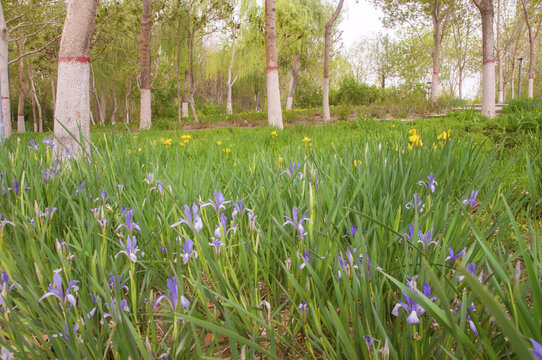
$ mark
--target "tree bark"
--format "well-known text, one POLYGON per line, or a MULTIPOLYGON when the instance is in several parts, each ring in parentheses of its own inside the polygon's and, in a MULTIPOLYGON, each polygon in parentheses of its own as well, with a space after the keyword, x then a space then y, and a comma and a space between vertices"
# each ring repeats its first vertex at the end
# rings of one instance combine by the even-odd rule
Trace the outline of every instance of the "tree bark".
POLYGON ((151 0, 143 0, 143 9, 141 21, 141 100, 140 123, 140 129, 149 129, 151 126, 151 96, 150 81, 151 59, 151 53, 150 49, 151 41, 152 13, 151 4, 151 0))
MULTIPOLYGON (((538 25, 536 31, 533 27, 532 19, 530 19, 527 8, 527 0, 522 0, 522 6, 526 24, 528 29, 529 51, 529 63, 528 86, 528 97, 533 99, 534 93, 534 88, 535 50, 537 42, 536 41, 541 29, 542 25, 542 19, 538 19, 538 25)), ((535 7, 535 14, 537 9, 535 7)))
POLYGON ((236 35, 234 31, 232 42, 231 58, 230 65, 228 70, 227 93, 227 114, 230 115, 233 113, 232 102, 232 89, 234 82, 235 84, 236 78, 232 79, 233 75, 233 71, 235 56, 235 49, 236 35))
POLYGON ((106 122, 107 117, 106 106, 105 87, 102 81, 100 91, 100 115, 101 123, 103 126, 106 122))
POLYGON ((43 132, 43 125, 41 105, 38 98, 36 89, 35 84, 33 78, 33 73, 32 69, 28 68, 28 74, 30 82, 31 87, 31 91, 33 110, 34 132, 43 132), (38 111, 38 118, 36 122, 36 107, 38 111))
POLYGON ((51 91, 53 107, 53 114, 55 113, 56 105, 56 97, 55 84, 54 77, 52 72, 50 72, 50 77, 51 91))
POLYGON ((188 35, 189 55, 189 64, 190 68, 189 72, 190 80, 190 89, 189 98, 190 108, 194 118, 195 123, 200 123, 195 109, 194 98, 195 87, 194 64, 193 54, 194 44, 194 33, 190 31, 188 35))
POLYGON ((501 46, 501 29, 500 25, 501 19, 501 1, 497 0, 497 10, 496 33, 496 52, 498 68, 498 103, 504 103, 504 93, 503 72, 503 53, 502 55, 503 50, 501 46))
POLYGON ((25 119, 24 114, 25 96, 26 88, 24 80, 24 58, 22 57, 24 44, 24 41, 21 39, 16 41, 18 50, 19 57, 18 64, 18 71, 19 93, 17 113, 17 133, 25 133, 25 119))
POLYGON ((494 46, 494 38, 493 23, 494 17, 493 0, 473 0, 481 15, 482 25, 482 38, 483 44, 482 48, 483 52, 482 89, 482 114, 490 118, 495 118, 495 69, 494 46))
MULTIPOLYGON (((95 83, 95 78, 92 65, 90 65, 90 70, 91 76, 92 78, 90 91, 94 96, 96 104, 99 124, 103 124, 104 120, 103 122, 101 107, 100 102, 98 96, 97 89, 95 83)), ((95 117, 91 117, 91 118, 93 125, 95 125, 94 118, 95 117)), ((90 112, 92 112, 92 109, 89 109, 90 112)))
POLYGON ((66 16, 60 46, 58 63, 58 78, 55 115, 54 120, 54 133, 58 143, 55 149, 56 155, 65 158, 70 155, 79 156, 89 151, 89 139, 90 127, 89 123, 90 103, 89 89, 91 40, 94 29, 98 0, 68 0, 66 16))
POLYGON ((183 115, 182 114, 182 104, 181 93, 180 74, 181 52, 181 22, 180 24, 181 19, 179 17, 179 21, 177 29, 177 50, 176 73, 177 96, 177 118, 179 124, 181 123, 183 115))
POLYGON ((291 110, 293 106, 293 101, 295 92, 295 88, 297 80, 297 76, 300 68, 301 62, 301 53, 297 51, 294 57, 293 64, 290 75, 290 79, 288 96, 287 101, 286 110, 291 110))
POLYGON ((6 138, 10 137, 12 133, 11 122, 10 97, 9 78, 9 56, 8 49, 9 31, 8 31, 3 12, 3 8, 0 1, 0 73, 1 99, 1 105, 2 117, 4 132, 4 137, 6 138))
POLYGON ((276 28, 275 15, 276 13, 275 0, 265 0, 265 29, 266 51, 266 85, 267 95, 268 117, 268 125, 282 129, 283 127, 280 93, 278 63, 277 57, 276 34, 276 28))
POLYGON ((327 123, 331 121, 330 111, 329 104, 329 68, 330 56, 331 36, 331 32, 333 25, 337 18, 343 6, 344 0, 340 0, 338 5, 335 11, 330 20, 326 23, 325 27, 324 52, 324 60, 323 83, 323 109, 324 123, 327 123))
POLYGON ((111 98, 113 102, 113 109, 111 113, 111 116, 110 120, 112 125, 114 125, 116 122, 116 118, 118 110, 118 107, 117 98, 115 95, 113 88, 110 89, 111 98))
POLYGON ((433 39, 434 41, 433 46, 432 57, 433 63, 431 89, 430 99, 432 103, 438 101, 439 93, 439 75, 441 52, 441 32, 442 20, 440 16, 441 5, 437 2, 434 6, 432 14, 433 28, 433 39))
POLYGON ((184 118, 188 118, 189 114, 189 98, 188 94, 190 87, 189 81, 190 81, 189 71, 187 70, 186 69, 183 83, 182 100, 182 117, 184 118))

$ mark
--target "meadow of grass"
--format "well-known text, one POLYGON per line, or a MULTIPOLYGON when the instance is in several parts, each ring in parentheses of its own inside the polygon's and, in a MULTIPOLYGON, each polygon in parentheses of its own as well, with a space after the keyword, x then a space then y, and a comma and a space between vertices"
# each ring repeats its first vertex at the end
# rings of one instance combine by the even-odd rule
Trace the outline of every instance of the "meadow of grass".
POLYGON ((194 132, 166 131, 94 133, 92 153, 87 161, 56 161, 48 138, 28 135, 1 145, 0 258, 1 283, 0 346, 18 358, 134 358, 324 358, 329 359, 532 358, 533 340, 542 343, 542 295, 541 286, 539 133, 495 129, 478 119, 463 121, 451 118, 409 123, 360 120, 321 127, 293 126, 279 132, 267 127, 249 130, 226 128, 194 132))

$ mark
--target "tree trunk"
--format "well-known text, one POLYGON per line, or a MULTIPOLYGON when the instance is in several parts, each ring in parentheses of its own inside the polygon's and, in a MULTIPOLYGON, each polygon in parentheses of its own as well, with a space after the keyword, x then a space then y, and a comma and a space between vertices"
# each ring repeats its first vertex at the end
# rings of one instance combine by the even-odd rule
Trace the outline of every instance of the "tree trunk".
POLYGON ((232 79, 233 75, 233 71, 235 56, 235 49, 236 35, 234 31, 232 41, 231 60, 230 65, 228 70, 227 93, 227 114, 230 115, 233 113, 232 104, 232 88, 234 83, 236 79, 234 80, 232 79))
POLYGON ((436 8, 433 13, 432 19, 433 21, 433 40, 434 40, 432 56, 433 64, 432 78, 430 99, 433 103, 438 101, 439 93, 439 74, 441 51, 441 31, 442 21, 439 14, 440 10, 437 2, 436 8))
POLYGON ((482 21, 483 61, 483 66, 482 77, 483 81, 482 86, 482 114, 490 118, 495 118, 495 69, 494 46, 493 19, 494 20, 493 0, 473 0, 480 12, 482 21))
POLYGON ((89 122, 90 102, 89 89, 91 40, 94 29, 98 0, 68 0, 67 13, 62 34, 59 53, 58 76, 56 103, 56 109, 54 119, 54 133, 58 143, 55 149, 57 156, 67 157, 71 154, 78 156, 89 152, 89 140, 90 126, 89 122))
POLYGON ((105 91, 104 89, 105 87, 102 81, 100 91, 100 115, 101 123, 103 126, 106 122, 107 113, 106 110, 106 105, 105 91))
POLYGON ((53 109, 53 114, 55 113, 56 101, 56 97, 55 84, 54 77, 52 72, 50 72, 50 78, 51 90, 53 109))
POLYGON ((36 110, 36 104, 34 94, 32 91, 31 101, 32 103, 32 107, 33 125, 33 132, 36 133, 38 132, 38 124, 36 110))
POLYGON ((9 56, 8 49, 9 31, 8 31, 3 12, 3 8, 0 1, 0 75, 1 97, 1 105, 2 117, 4 132, 4 137, 7 138, 11 136, 12 132, 11 123, 10 100, 9 75, 9 56))
MULTIPOLYGON (((528 29, 529 51, 529 63, 528 86, 528 97, 533 99, 534 93, 534 79, 535 57, 536 40, 541 29, 542 23, 542 19, 539 19, 537 29, 533 29, 533 25, 532 21, 535 19, 530 19, 527 8, 527 0, 522 0, 522 6, 526 24, 528 29)), ((535 15, 537 10, 535 9, 535 15)), ((540 17, 540 14, 537 15, 540 17)))
POLYGON ((110 120, 112 125, 114 125, 116 122, 116 117, 118 110, 118 106, 117 99, 113 90, 111 87, 110 92, 113 103, 113 109, 111 114, 111 118, 110 120))
POLYGON ((180 74, 181 52, 181 30, 180 17, 177 30, 177 51, 176 74, 177 96, 177 118, 179 125, 182 120, 182 106, 181 93, 180 74))
POLYGON ((28 72, 29 78, 31 86, 31 91, 33 106, 34 128, 34 132, 39 131, 39 132, 43 132, 43 123, 41 105, 38 98, 36 89, 35 84, 33 78, 33 72, 29 67, 28 72), (37 107, 38 113, 38 121, 36 124, 36 115, 35 113, 37 107))
POLYGON ((297 77, 300 68, 301 62, 301 53, 297 51, 294 57, 293 64, 290 75, 290 79, 288 96, 287 101, 286 110, 291 110, 293 106, 293 102, 297 77))
POLYGON ((190 106, 194 119, 195 123, 200 123, 196 113, 194 101, 195 83, 194 71, 193 50, 194 46, 193 42, 194 38, 194 33, 189 32, 188 36, 189 50, 189 64, 190 68, 189 72, 190 78, 190 93, 189 98, 190 106))
POLYGON ((337 18, 343 6, 344 0, 340 0, 338 5, 334 13, 329 21, 325 24, 324 60, 323 83, 323 109, 324 123, 327 123, 331 121, 330 111, 329 106, 329 68, 330 56, 331 36, 331 32, 333 25, 337 18))
POLYGON ((461 99, 463 98, 462 94, 463 78, 463 72, 462 67, 459 67, 458 72, 458 95, 459 99, 461 99))
POLYGON ((267 95, 268 117, 268 125, 282 129, 283 127, 281 103, 280 94, 276 39, 276 28, 275 15, 276 13, 275 0, 265 0, 265 31, 266 53, 266 85, 267 95))
POLYGON ((19 56, 18 65, 18 71, 19 93, 17 115, 17 133, 24 133, 25 131, 24 104, 25 106, 25 92, 26 88, 24 80, 24 63, 23 52, 24 40, 17 40, 18 56, 19 56))
POLYGON ((500 104, 504 103, 504 94, 503 71, 503 53, 502 55, 503 50, 501 46, 501 40, 500 42, 501 34, 500 22, 501 20, 501 1, 497 0, 497 10, 496 33, 496 52, 498 68, 498 103, 500 104))
POLYGON ((141 21, 141 100, 140 123, 140 129, 149 129, 151 126, 151 98, 150 79, 151 57, 151 53, 150 49, 151 41, 152 14, 151 5, 151 0, 143 0, 143 9, 141 21))
MULTIPOLYGON (((103 121, 101 107, 97 92, 97 89, 95 83, 95 78, 92 65, 90 65, 90 71, 92 79, 90 92, 93 93, 95 99, 97 110, 98 116, 98 120, 100 124, 103 124, 103 121)), ((93 125, 95 125, 94 118, 95 117, 91 117, 93 125)), ((89 109, 90 113, 91 112, 93 110, 89 109)))

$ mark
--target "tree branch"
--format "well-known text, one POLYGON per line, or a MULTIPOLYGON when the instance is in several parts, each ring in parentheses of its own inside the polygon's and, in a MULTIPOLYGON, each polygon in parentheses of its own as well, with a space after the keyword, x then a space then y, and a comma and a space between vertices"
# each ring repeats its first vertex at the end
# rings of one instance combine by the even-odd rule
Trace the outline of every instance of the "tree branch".
POLYGON ((54 38, 50 41, 46 43, 43 47, 40 48, 23 54, 14 59, 10 60, 8 64, 9 65, 16 62, 21 58, 40 52, 46 48, 55 41, 59 39, 61 36, 62 35, 58 35, 58 36, 54 38))
POLYGON ((24 16, 39 6, 41 5, 38 3, 26 11, 18 15, 13 18, 6 21, 6 25, 10 25, 8 24, 24 16))

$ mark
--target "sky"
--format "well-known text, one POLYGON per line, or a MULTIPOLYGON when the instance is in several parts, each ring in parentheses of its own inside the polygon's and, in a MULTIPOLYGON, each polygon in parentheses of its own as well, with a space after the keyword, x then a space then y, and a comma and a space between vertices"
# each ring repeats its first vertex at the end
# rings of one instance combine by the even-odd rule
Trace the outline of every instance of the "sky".
POLYGON ((345 47, 348 48, 355 44, 359 40, 360 36, 368 37, 379 32, 386 32, 380 19, 384 14, 378 9, 376 9, 368 0, 360 0, 357 2, 352 0, 345 1, 343 13, 344 19, 340 25, 340 30, 343 31, 342 37, 345 47))

